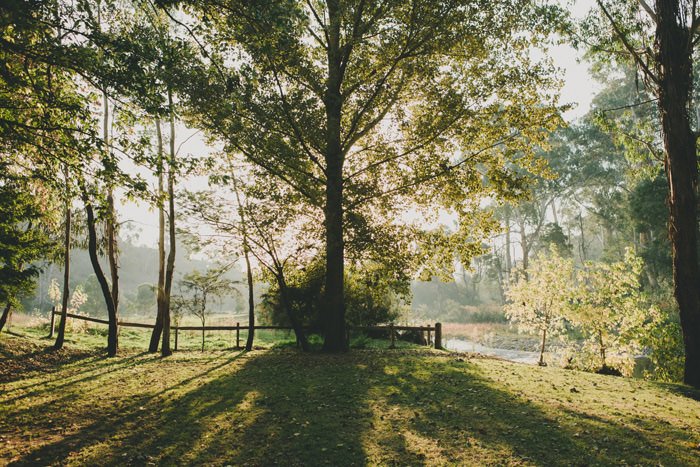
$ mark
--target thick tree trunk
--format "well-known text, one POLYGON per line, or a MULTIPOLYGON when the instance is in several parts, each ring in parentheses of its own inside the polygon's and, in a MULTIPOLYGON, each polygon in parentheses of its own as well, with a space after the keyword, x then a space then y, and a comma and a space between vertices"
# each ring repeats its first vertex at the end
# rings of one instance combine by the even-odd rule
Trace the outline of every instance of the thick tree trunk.
POLYGON ((158 209, 159 219, 158 258, 159 270, 157 290, 157 310, 156 321, 151 336, 149 346, 149 352, 153 353, 157 352, 163 327, 165 284, 165 221, 164 198, 165 194, 164 185, 164 168, 163 145, 160 120, 156 118, 156 129, 158 153, 158 209))
POLYGON ((99 262, 97 251, 97 243, 96 224, 93 207, 86 199, 85 206, 87 217, 88 239, 88 250, 91 263, 105 300, 108 314, 108 340, 107 351, 109 356, 115 356, 118 349, 118 331, 116 309, 113 300, 113 295, 111 291, 106 277, 99 262))
POLYGON ((330 25, 328 55, 328 70, 327 92, 324 100, 326 111, 326 149, 325 153, 326 171, 326 194, 325 217, 326 239, 326 273, 325 296, 326 305, 324 350, 330 352, 343 352, 348 350, 348 345, 345 324, 344 281, 343 197, 343 170, 344 156, 341 143, 341 126, 342 104, 341 85, 342 79, 339 26, 340 22, 338 2, 328 2, 330 25))
POLYGON ((696 139, 691 129, 688 112, 692 82, 692 49, 688 28, 677 23, 681 16, 678 0, 656 1, 657 19, 656 42, 657 52, 658 98, 666 155, 665 166, 669 184, 670 231, 673 259, 674 293, 679 306, 685 349, 685 361, 684 382, 700 389, 700 271, 698 265, 697 230, 697 164, 696 139))
POLYGON ((7 322, 12 307, 10 302, 8 300, 8 302, 3 310, 2 314, 0 317, 0 332, 2 331, 7 322))
MULTIPOLYGON (((64 279, 62 295, 62 303, 61 312, 56 340, 53 349, 58 350, 62 348, 64 343, 69 295, 70 261, 71 212, 70 199, 66 191, 65 211, 64 248, 64 279)), ((64 174, 66 186, 68 186, 68 169, 64 167, 64 174)))

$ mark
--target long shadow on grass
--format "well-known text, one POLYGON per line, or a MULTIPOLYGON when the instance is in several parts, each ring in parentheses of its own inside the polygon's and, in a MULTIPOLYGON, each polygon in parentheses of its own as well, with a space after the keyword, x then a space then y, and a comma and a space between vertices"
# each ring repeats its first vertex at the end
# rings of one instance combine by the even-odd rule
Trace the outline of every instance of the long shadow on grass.
POLYGON ((0 343, 0 363, 2 363, 2 368, 0 368, 0 383, 9 383, 20 380, 35 372, 52 373, 59 371, 61 367, 82 360, 95 357, 97 353, 96 351, 71 350, 67 351, 55 351, 50 347, 45 347, 34 345, 29 346, 25 345, 21 345, 19 349, 0 343))
MULTIPOLYGON (((150 360, 142 358, 149 353, 144 352, 121 358, 117 360, 103 355, 61 362, 56 369, 49 374, 56 374, 54 378, 43 379, 23 385, 12 385, 13 392, 27 391, 3 400, 4 403, 16 402, 22 399, 40 396, 52 392, 70 394, 70 389, 77 385, 96 380, 105 375, 128 368, 149 363, 159 358, 155 356, 150 360), (61 372, 62 367, 72 363, 78 363, 78 365, 67 368, 68 374, 61 372)), ((63 401, 54 399, 54 403, 63 401)))
MULTIPOLYGON (((390 378, 374 388, 376 399, 384 395, 384 412, 394 429, 377 438, 377 445, 387 448, 379 452, 406 451, 410 463, 420 463, 430 457, 443 456, 440 460, 450 464, 505 463, 522 460, 542 465, 612 465, 629 463, 649 465, 668 464, 687 464, 694 455, 690 450, 673 450, 683 443, 688 446, 689 433, 677 428, 666 427, 665 439, 651 437, 655 422, 622 418, 616 422, 596 416, 571 410, 545 410, 521 397, 495 386, 493 382, 481 375, 478 366, 467 362, 435 361, 428 370, 417 360, 410 364, 403 363, 401 373, 389 372, 390 378), (413 416, 390 419, 395 412, 412 412, 413 416), (476 462, 475 455, 482 456, 476 462)), ((378 459, 379 463, 393 463, 401 460, 389 456, 378 459)))
MULTIPOLYGON (((357 351, 345 356, 302 355, 292 350, 248 354, 238 362, 232 356, 161 391, 142 395, 124 394, 124 401, 99 413, 90 413, 90 400, 77 401, 93 422, 73 433, 32 450, 21 457, 18 464, 62 462, 73 452, 72 461, 82 464, 143 464, 150 461, 161 464, 339 465, 443 463, 447 464, 504 463, 531 462, 540 465, 603 464, 624 462, 627 448, 644 449, 645 435, 640 431, 576 413, 578 425, 574 427, 563 423, 532 403, 498 387, 481 373, 477 364, 405 353, 357 351)), ((645 461, 669 460, 670 453, 658 444, 640 459, 645 461)))
MULTIPOLYGON (((58 438, 55 442, 40 444, 16 460, 12 465, 34 465, 41 463, 65 461, 69 454, 80 452, 81 463, 102 465, 107 464, 118 465, 127 463, 141 464, 145 458, 138 449, 140 443, 137 436, 149 438, 152 434, 167 431, 161 427, 163 414, 183 402, 184 398, 165 402, 171 394, 190 384, 197 385, 198 380, 207 380, 208 375, 229 365, 241 355, 237 354, 227 357, 210 359, 213 364, 189 377, 176 380, 173 384, 161 390, 142 393, 114 395, 116 388, 110 387, 109 381, 99 381, 102 391, 98 394, 94 389, 81 397, 80 387, 74 388, 68 394, 22 411, 11 413, 10 417, 22 420, 33 420, 39 429, 47 429, 46 419, 49 414, 48 427, 54 426, 71 428, 82 423, 80 429, 58 438), (91 398, 105 398, 111 396, 115 402, 111 405, 93 404, 91 398), (113 452, 113 457, 103 457, 107 452, 113 452), (112 443, 118 443, 115 450, 112 443), (91 421, 85 425, 85 419, 91 421)), ((127 360, 123 366, 118 361, 113 364, 116 370, 127 370, 121 376, 128 375, 130 370, 146 363, 158 366, 159 362, 149 359, 136 363, 127 360)), ((165 362, 173 372, 177 372, 176 365, 189 365, 187 361, 165 362)), ((182 426, 173 419, 167 428, 176 431, 182 431, 182 426)), ((140 378, 139 374, 131 374, 132 378, 140 378)), ((154 367, 141 371, 155 371, 154 367)), ((187 424, 196 422, 196 420, 187 420, 187 424)), ((162 446, 153 446, 160 451, 162 446)))

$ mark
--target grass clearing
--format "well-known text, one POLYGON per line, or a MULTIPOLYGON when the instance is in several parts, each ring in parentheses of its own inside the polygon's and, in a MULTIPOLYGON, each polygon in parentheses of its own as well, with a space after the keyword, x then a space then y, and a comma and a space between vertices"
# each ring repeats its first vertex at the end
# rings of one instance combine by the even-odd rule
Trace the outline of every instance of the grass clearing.
MULTIPOLYGON (((302 354, 291 348, 275 348, 244 353, 231 351, 179 352, 166 359, 132 350, 112 359, 84 350, 55 353, 50 366, 15 366, 18 371, 3 375, 0 402, 0 464, 136 465, 155 464, 310 465, 421 464, 502 465, 697 465, 700 458, 700 394, 684 387, 455 355, 423 349, 355 350, 345 355, 302 354)), ((39 360, 49 342, 0 334, 0 364, 19 362, 29 356, 39 360)))

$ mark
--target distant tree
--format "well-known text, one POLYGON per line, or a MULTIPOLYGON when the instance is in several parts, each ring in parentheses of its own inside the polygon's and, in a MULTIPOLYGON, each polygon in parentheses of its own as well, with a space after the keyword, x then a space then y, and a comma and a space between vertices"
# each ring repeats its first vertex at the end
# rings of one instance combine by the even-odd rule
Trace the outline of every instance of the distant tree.
MULTIPOLYGON (((232 264, 210 269, 204 272, 197 270, 191 272, 184 275, 180 282, 182 288, 188 295, 186 303, 189 311, 199 319, 203 328, 206 324, 206 320, 211 313, 211 309, 208 305, 211 298, 215 297, 219 298, 237 293, 237 291, 234 286, 236 282, 223 276, 232 268, 232 264)), ((202 345, 201 350, 204 351, 205 339, 205 332, 202 328, 202 345)))
POLYGON ((573 261, 560 256, 556 249, 552 249, 548 255, 540 254, 530 265, 527 271, 521 270, 515 273, 514 280, 506 291, 507 303, 505 307, 506 316, 523 331, 537 332, 541 339, 539 365, 545 365, 544 356, 547 338, 560 333, 564 330, 564 318, 573 289, 573 261))

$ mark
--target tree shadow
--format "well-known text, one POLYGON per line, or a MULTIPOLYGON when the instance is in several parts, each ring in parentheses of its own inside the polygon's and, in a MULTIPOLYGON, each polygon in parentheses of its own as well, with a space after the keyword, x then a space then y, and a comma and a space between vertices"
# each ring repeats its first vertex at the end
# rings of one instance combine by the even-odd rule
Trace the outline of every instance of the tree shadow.
MULTIPOLYGON (((384 436, 377 439, 380 453, 402 452, 411 453, 410 463, 422 463, 429 459, 433 462, 452 464, 487 464, 519 461, 545 465, 606 465, 627 463, 657 465, 661 463, 687 464, 696 454, 687 449, 687 457, 678 458, 672 448, 681 443, 687 444, 691 435, 677 427, 664 427, 664 436, 656 437, 651 434, 659 421, 624 418, 614 421, 580 411, 542 407, 524 397, 505 390, 482 374, 477 365, 438 360, 427 369, 416 360, 410 370, 404 363, 401 374, 390 372, 393 378, 375 389, 375 400, 385 393, 383 413, 391 430, 384 430, 384 436)), ((393 463, 397 459, 380 455, 378 463, 393 463)))
POLYGON ((693 400, 700 401, 700 389, 696 389, 690 386, 670 383, 656 382, 655 385, 660 388, 664 390, 693 400))
POLYGON ((98 351, 90 350, 64 349, 57 351, 52 348, 38 345, 24 339, 18 339, 9 346, 4 340, 0 342, 0 383, 8 383, 20 380, 35 372, 46 373, 55 373, 60 371, 64 366, 88 359, 99 358, 98 351))
MULTIPOLYGON (((181 373, 164 387, 115 397, 114 403, 98 408, 75 398, 37 405, 29 411, 10 413, 13 418, 39 424, 47 410, 59 411, 59 423, 68 427, 75 418, 89 420, 75 430, 24 451, 14 463, 22 466, 49 462, 89 464, 142 465, 151 462, 159 464, 308 465, 423 464, 503 464, 574 465, 636 463, 682 463, 667 446, 648 434, 653 424, 634 426, 569 409, 550 410, 501 387, 483 373, 479 365, 425 353, 406 351, 388 352, 356 351, 346 355, 301 354, 287 349, 220 357, 183 378, 181 373), (80 406, 61 415, 61 408, 80 406)), ((143 372, 162 371, 162 376, 184 369, 188 363, 165 360, 147 368, 125 364, 123 373, 143 378, 143 372)), ((673 442, 686 439, 680 429, 669 430, 673 442)), ((106 385, 102 391, 117 390, 106 385)))

